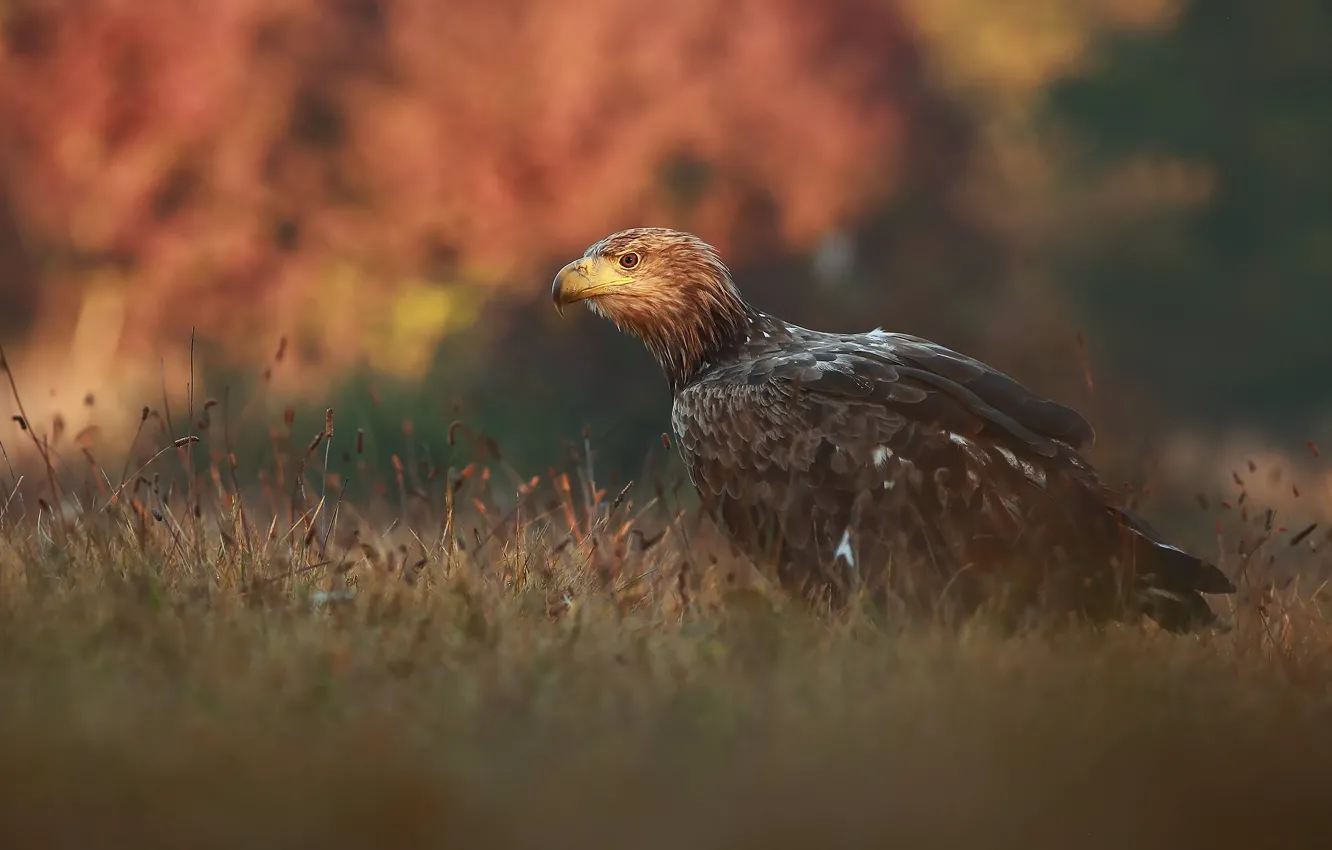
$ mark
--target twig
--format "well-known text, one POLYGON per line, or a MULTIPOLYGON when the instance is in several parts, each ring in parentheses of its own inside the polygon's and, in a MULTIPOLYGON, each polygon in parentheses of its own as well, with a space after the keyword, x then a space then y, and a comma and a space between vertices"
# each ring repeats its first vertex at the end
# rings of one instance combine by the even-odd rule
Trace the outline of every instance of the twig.
POLYGON ((23 476, 17 474, 4 447, 3 441, 0 441, 0 456, 3 456, 6 465, 15 482, 14 492, 18 493, 19 502, 23 507, 25 517, 26 515, 26 503, 21 492, 17 492, 23 476))
MULTIPOLYGON (((53 498, 58 505, 61 501, 61 492, 49 453, 33 431, 32 423, 27 414, 23 404, 6 354, 0 344, 0 368, 5 372, 26 431, 32 440, 44 462, 53 498)), ((62 535, 64 531, 63 524, 57 523, 61 528, 62 535)))
POLYGON ((19 492, 19 488, 24 477, 20 476, 16 480, 15 485, 5 502, 2 508, 0 508, 0 525, 4 522, 11 502, 19 492))
POLYGON ((254 589, 315 570, 333 564, 334 560, 329 559, 290 570, 278 575, 256 580, 252 586, 242 586, 241 595, 245 595, 254 589))
POLYGON ((102 510, 105 511, 107 507, 114 503, 124 488, 139 477, 148 466, 169 451, 183 447, 186 443, 198 441, 198 436, 191 436, 175 441, 170 445, 160 450, 135 471, 133 476, 125 480, 112 492, 102 510))
MULTIPOLYGON (((253 557, 253 545, 242 498, 236 470, 236 462, 230 438, 229 417, 230 383, 224 387, 222 404, 223 412, 223 428, 224 448, 227 455, 226 460, 240 522, 242 536, 246 542, 247 554, 253 557)), ((241 578, 243 584, 245 580, 245 560, 242 558, 241 578)))

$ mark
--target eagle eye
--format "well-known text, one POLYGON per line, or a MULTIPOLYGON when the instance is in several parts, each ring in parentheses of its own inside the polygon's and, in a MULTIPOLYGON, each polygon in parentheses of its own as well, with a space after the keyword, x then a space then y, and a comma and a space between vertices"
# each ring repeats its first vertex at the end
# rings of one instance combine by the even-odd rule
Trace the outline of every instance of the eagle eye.
POLYGON ((634 252, 629 252, 620 256, 618 261, 620 266, 626 270, 630 270, 634 268, 639 264, 640 258, 638 254, 634 252))

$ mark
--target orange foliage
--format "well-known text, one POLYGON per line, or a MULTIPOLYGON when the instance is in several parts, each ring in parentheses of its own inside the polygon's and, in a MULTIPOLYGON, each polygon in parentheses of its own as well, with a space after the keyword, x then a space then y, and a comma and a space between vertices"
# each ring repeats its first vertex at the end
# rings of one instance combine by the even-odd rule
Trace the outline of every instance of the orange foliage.
MULTIPOLYGON (((769 198, 777 211, 774 236, 807 243, 892 189, 905 133, 921 96, 912 45, 894 4, 877 0, 680 0, 651 6, 631 0, 381 0, 230 0, 226 3, 20 0, 0 10, 0 206, 10 204, 42 287, 41 310, 70 326, 90 283, 121 294, 115 349, 138 355, 195 327, 239 355, 268 356, 275 337, 314 309, 317 325, 339 328, 336 341, 316 328, 304 342, 326 355, 340 347, 355 355, 363 312, 404 281, 499 283, 543 290, 531 274, 616 227, 648 221, 687 224, 727 250, 740 250, 730 228, 756 198, 769 198), (330 293, 328 278, 338 269, 354 268, 356 284, 330 293)), ((0 268, 0 298, 13 278, 0 268)))

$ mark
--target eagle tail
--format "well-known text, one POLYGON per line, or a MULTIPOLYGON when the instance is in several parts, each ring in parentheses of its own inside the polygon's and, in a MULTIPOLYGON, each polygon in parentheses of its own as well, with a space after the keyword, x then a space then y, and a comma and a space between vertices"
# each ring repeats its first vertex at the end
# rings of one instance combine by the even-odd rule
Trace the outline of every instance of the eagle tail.
POLYGON ((1131 531, 1139 589, 1138 594, 1144 612, 1164 628, 1175 633, 1190 631, 1216 624, 1217 618, 1202 594, 1230 594, 1236 592, 1236 586, 1216 566, 1167 543, 1140 517, 1128 510, 1120 509, 1118 513, 1131 531))
POLYGON ((1143 612, 1165 630, 1177 634, 1187 633, 1217 625, 1219 620, 1207 601, 1198 592, 1175 593, 1148 586, 1141 591, 1139 598, 1143 612))

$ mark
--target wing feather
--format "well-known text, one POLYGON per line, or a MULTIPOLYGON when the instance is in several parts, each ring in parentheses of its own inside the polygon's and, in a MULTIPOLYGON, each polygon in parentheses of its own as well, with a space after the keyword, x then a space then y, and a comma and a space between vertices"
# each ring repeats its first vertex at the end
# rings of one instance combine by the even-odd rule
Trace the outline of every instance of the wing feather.
POLYGON ((1066 443, 1080 451, 1090 448, 1095 442, 1095 431, 1086 419, 1071 408, 1035 394, 1016 380, 984 363, 922 338, 904 334, 879 334, 873 336, 891 349, 896 357, 902 361, 965 388, 986 404, 1033 432, 1066 443))
POLYGON ((774 536, 786 548, 789 562, 827 564, 855 526, 856 550, 925 552, 941 575, 990 559, 1037 568, 1045 557, 1073 558, 1101 577, 1115 559, 1119 528, 1135 529, 1134 560, 1153 564, 1150 585, 1182 593, 1223 592, 1230 582, 1213 567, 1164 545, 1146 524, 1117 509, 1115 495, 1076 452, 1094 438, 1090 426, 1074 411, 1043 399, 999 373, 920 340, 824 338, 795 339, 751 357, 742 358, 680 390, 674 399, 673 426, 693 484, 743 548, 770 546, 774 536))

